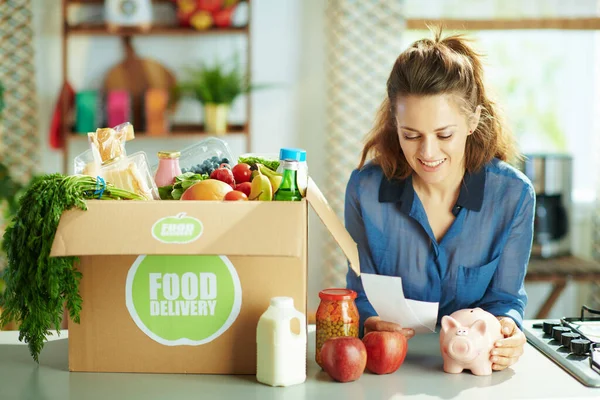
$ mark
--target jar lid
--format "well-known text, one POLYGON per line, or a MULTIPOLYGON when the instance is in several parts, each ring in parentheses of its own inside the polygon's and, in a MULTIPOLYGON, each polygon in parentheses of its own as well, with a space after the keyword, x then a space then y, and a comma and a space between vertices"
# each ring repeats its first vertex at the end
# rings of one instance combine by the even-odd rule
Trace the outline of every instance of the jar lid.
POLYGON ((280 151, 280 155, 279 159, 282 160, 294 160, 299 162, 303 162, 306 161, 306 151, 302 149, 298 148, 281 148, 280 151))
POLYGON ((323 300, 337 301, 344 300, 352 300, 357 297, 357 293, 354 291, 349 289, 333 288, 328 288, 330 289, 325 289, 319 292, 319 297, 323 300))
POLYGON ((163 159, 170 159, 179 158, 180 156, 180 151, 159 151, 158 154, 158 158, 163 159))

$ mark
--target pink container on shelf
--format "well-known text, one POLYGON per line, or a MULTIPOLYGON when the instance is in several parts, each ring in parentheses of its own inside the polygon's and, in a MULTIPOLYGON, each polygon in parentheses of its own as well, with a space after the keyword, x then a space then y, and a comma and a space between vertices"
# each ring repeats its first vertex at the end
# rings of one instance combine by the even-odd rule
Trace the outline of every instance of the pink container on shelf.
POLYGON ((131 100, 130 95, 127 91, 121 90, 113 90, 109 92, 108 91, 106 103, 107 121, 108 126, 116 126, 125 122, 130 121, 132 117, 131 112, 131 100))

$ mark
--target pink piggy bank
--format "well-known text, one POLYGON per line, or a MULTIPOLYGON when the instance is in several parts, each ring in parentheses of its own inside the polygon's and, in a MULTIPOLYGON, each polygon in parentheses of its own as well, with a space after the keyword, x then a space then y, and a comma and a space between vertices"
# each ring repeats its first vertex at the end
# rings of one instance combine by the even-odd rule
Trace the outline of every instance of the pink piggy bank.
POLYGON ((440 335, 440 346, 444 363, 444 371, 448 373, 461 373, 464 369, 468 369, 475 375, 492 375, 492 363, 490 359, 490 352, 495 342, 503 337, 500 322, 490 313, 480 308, 458 310, 449 316, 443 316, 441 321, 442 329, 440 335))

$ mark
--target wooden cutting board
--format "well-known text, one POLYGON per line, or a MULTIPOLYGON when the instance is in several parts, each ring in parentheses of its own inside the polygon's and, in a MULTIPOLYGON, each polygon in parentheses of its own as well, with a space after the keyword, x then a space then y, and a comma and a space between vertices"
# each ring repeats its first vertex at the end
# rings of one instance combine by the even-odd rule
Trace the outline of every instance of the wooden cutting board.
POLYGON ((123 41, 125 52, 125 59, 107 72, 103 86, 104 91, 113 90, 126 90, 132 95, 132 110, 134 119, 132 122, 135 128, 142 126, 143 122, 144 96, 145 91, 151 88, 166 89, 170 92, 177 82, 172 72, 156 61, 148 59, 139 58, 133 48, 130 37, 124 37, 123 41))

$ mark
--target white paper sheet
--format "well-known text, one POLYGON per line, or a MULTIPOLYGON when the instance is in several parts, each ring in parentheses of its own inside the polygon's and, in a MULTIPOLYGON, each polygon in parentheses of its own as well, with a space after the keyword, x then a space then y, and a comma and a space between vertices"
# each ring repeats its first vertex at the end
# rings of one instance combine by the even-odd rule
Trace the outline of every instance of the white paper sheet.
POLYGON ((361 277, 364 290, 369 301, 382 320, 397 323, 404 328, 410 328, 414 329, 416 333, 428 333, 435 332, 439 303, 435 302, 426 302, 406 299, 403 292, 402 279, 398 277, 362 273, 361 277))

